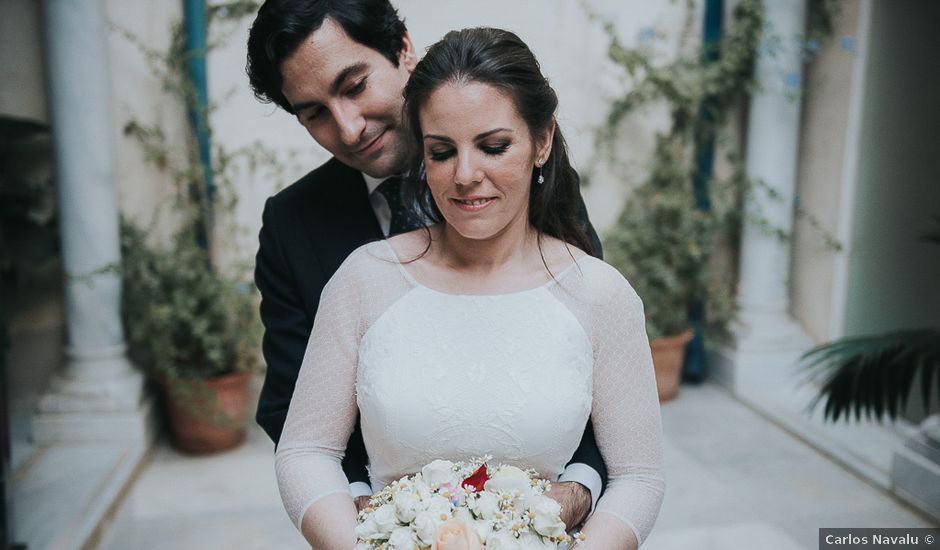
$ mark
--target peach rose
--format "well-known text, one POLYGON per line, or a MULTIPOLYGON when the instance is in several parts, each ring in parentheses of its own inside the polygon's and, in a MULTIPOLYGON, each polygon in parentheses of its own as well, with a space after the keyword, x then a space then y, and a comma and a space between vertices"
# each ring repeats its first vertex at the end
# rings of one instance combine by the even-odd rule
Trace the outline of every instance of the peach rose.
POLYGON ((432 550, 482 550, 482 545, 479 538, 475 530, 470 528, 463 520, 454 518, 443 523, 438 528, 432 550))

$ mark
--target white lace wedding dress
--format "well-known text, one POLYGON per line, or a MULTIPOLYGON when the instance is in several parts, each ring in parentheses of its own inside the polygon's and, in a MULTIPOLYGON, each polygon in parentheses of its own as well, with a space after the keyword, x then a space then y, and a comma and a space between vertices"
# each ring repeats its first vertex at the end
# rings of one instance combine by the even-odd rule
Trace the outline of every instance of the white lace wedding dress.
MULTIPOLYGON (((598 445, 609 471, 609 483, 595 510, 596 519, 626 525, 642 543, 651 529, 660 508, 664 489, 659 406, 640 299, 619 273, 601 261, 585 255, 543 286, 515 293, 495 295, 455 295, 433 290, 415 281, 385 240, 361 247, 350 256, 325 288, 276 456, 278 482, 284 504, 295 525, 322 496, 349 490, 340 460, 359 411, 374 491, 438 458, 462 460, 490 453, 494 462, 535 468, 544 478, 556 480, 578 446, 588 417, 592 416, 598 445)), ((313 513, 332 514, 327 505, 313 513)))

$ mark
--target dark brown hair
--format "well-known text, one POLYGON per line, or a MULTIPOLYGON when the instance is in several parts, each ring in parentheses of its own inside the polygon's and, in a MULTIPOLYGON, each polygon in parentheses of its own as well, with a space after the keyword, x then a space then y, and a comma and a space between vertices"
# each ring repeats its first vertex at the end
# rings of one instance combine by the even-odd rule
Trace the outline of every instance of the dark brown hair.
POLYGON ((267 103, 274 102, 288 112, 294 114, 288 101, 281 91, 283 83, 280 67, 284 60, 294 52, 304 40, 321 27, 325 19, 329 18, 339 25, 351 39, 377 51, 397 67, 399 55, 404 45, 403 38, 406 32, 405 24, 388 0, 267 0, 260 8, 249 32, 246 70, 253 92, 259 100, 267 103))
MULTIPOLYGON (((534 140, 551 127, 558 102, 557 95, 541 72, 539 64, 532 52, 518 36, 511 32, 493 28, 471 28, 450 32, 429 48, 426 55, 417 65, 404 91, 405 115, 412 131, 416 148, 410 173, 414 175, 406 181, 406 187, 425 215, 434 222, 444 221, 429 190, 422 166, 420 111, 435 90, 447 83, 485 83, 506 92, 513 101, 534 140)), ((591 254, 595 248, 579 222, 580 203, 579 178, 569 161, 567 147, 561 131, 556 124, 550 154, 543 167, 544 183, 537 183, 538 172, 533 169, 529 205, 529 224, 538 231, 574 245, 591 254)))

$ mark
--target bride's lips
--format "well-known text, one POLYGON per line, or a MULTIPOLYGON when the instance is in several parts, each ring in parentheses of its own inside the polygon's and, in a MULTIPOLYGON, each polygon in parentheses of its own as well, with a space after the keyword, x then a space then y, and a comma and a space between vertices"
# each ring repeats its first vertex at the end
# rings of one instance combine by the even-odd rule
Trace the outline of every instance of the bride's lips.
POLYGON ((497 199, 494 197, 462 197, 460 198, 450 198, 451 202, 455 204, 461 210, 469 212, 477 212, 484 209, 493 203, 497 199))

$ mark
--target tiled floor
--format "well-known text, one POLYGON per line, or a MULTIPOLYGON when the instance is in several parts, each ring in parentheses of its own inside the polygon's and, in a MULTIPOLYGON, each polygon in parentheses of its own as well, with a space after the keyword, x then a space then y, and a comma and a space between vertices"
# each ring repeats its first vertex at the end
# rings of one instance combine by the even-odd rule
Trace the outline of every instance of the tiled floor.
MULTIPOLYGON (((683 387, 679 398, 663 407, 668 492, 656 527, 644 550, 801 550, 816 549, 818 527, 926 527, 934 525, 883 491, 858 478, 743 405, 715 386, 683 387)), ((101 546, 105 550, 148 549, 198 550, 215 549, 298 549, 307 547, 288 520, 280 504, 273 473, 272 444, 257 427, 250 432, 247 444, 237 450, 210 458, 188 458, 166 447, 158 448, 126 498, 101 546)))

